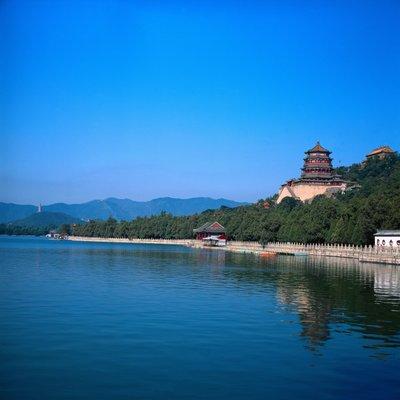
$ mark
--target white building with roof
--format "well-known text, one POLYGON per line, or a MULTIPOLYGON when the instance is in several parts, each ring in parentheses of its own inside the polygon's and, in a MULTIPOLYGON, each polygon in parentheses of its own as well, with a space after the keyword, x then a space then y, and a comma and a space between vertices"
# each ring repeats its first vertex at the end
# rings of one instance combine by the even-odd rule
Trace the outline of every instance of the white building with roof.
POLYGON ((374 234, 375 240, 375 246, 380 246, 389 247, 400 248, 400 230, 381 230, 374 234))

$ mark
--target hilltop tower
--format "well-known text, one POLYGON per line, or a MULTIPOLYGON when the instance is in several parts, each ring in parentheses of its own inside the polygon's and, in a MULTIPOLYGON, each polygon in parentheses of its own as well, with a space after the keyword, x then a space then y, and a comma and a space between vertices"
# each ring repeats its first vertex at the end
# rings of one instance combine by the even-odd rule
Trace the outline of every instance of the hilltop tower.
POLYGON ((37 213, 41 213, 42 211, 42 204, 39 204, 38 206, 37 213))
POLYGON ((335 174, 332 165, 331 151, 325 149, 318 141, 315 146, 305 152, 306 155, 300 178, 290 180, 281 186, 278 196, 277 203, 279 203, 286 197, 291 197, 300 200, 304 202, 312 200, 316 195, 329 195, 346 189, 347 185, 339 176, 335 174))
POLYGON ((331 151, 328 150, 321 146, 318 141, 317 144, 311 149, 305 152, 306 156, 304 159, 304 163, 300 180, 304 182, 324 182, 332 180, 333 176, 332 158, 330 157, 331 151))

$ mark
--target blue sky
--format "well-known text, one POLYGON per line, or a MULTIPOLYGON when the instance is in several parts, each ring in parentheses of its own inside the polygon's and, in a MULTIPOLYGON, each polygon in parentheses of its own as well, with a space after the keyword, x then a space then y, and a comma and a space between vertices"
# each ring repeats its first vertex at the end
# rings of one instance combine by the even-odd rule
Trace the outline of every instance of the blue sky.
POLYGON ((299 175, 304 150, 313 146, 317 139, 333 152, 335 166, 359 162, 370 149, 385 144, 400 149, 400 2, 396 1, 195 1, 26 1, 4 0, 0 2, 0 159, 0 201, 23 203, 79 202, 112 196, 142 200, 165 196, 182 197, 207 196, 252 201, 275 193, 283 181, 299 175))

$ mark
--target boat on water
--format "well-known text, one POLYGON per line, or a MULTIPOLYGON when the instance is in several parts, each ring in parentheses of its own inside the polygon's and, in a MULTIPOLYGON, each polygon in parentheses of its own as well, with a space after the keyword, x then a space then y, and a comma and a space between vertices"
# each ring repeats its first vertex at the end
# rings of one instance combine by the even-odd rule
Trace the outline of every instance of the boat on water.
POLYGON ((260 257, 265 258, 271 258, 277 256, 277 253, 275 252, 269 251, 265 251, 260 253, 259 252, 260 257))
POLYGON ((296 252, 295 251, 294 256, 305 257, 303 256, 307 256, 309 255, 305 252, 296 252))

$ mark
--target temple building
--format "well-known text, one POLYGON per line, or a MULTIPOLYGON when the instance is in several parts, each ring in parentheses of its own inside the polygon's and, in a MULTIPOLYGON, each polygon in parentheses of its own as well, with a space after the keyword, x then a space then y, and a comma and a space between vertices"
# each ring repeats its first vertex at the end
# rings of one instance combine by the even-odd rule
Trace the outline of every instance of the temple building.
POLYGON ((395 153, 391 147, 389 146, 382 146, 375 149, 368 154, 366 156, 366 160, 375 159, 383 159, 387 157, 389 155, 391 155, 395 153))
POLYGON ((339 176, 333 173, 332 160, 330 156, 331 152, 323 147, 318 142, 313 148, 305 152, 304 165, 302 169, 302 173, 300 178, 290 180, 281 186, 278 196, 277 203, 280 203, 285 197, 291 197, 300 200, 304 202, 312 200, 315 196, 322 195, 331 195, 334 193, 346 191, 347 183, 339 176))
POLYGON ((226 240, 226 231, 224 227, 220 224, 217 222, 212 222, 214 223, 207 222, 200 227, 196 229, 193 230, 197 240, 202 240, 207 239, 211 237, 214 237, 222 240, 226 240))

